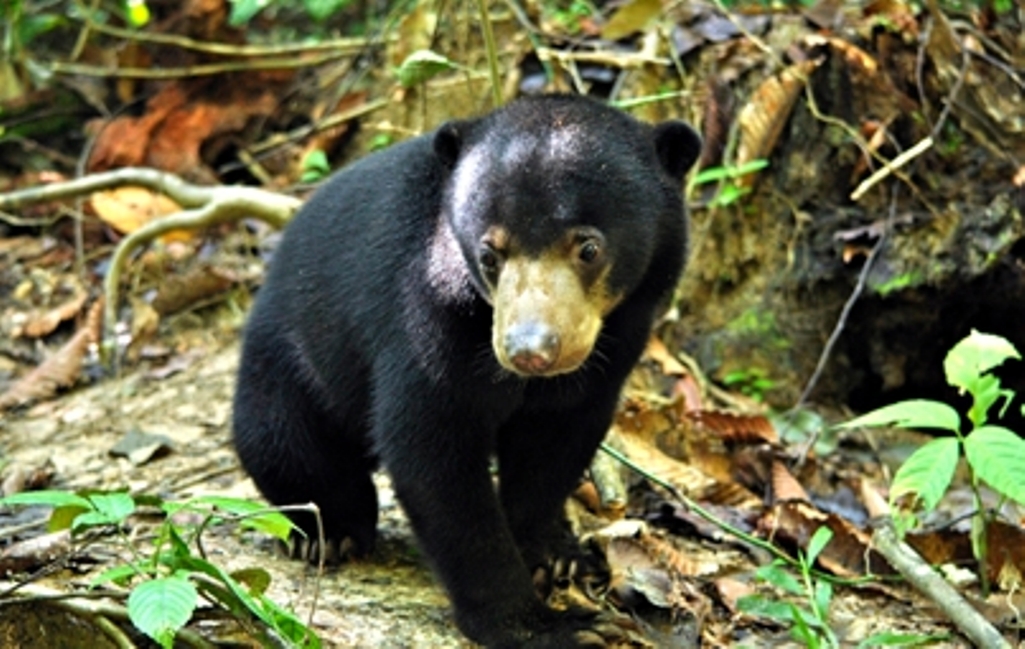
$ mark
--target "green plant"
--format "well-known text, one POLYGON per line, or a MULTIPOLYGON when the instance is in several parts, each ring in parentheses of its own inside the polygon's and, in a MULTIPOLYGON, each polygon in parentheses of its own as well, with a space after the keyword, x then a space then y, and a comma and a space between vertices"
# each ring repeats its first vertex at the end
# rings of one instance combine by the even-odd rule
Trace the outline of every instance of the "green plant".
POLYGON ((315 149, 308 152, 304 157, 301 163, 302 175, 301 173, 300 182, 307 183, 312 183, 321 180, 330 174, 331 170, 330 163, 325 152, 320 149, 315 149))
POLYGON ((0 505, 41 505, 54 507, 49 523, 50 530, 70 528, 74 536, 100 528, 112 528, 134 559, 104 571, 93 580, 92 587, 111 582, 123 585, 136 582, 127 599, 128 616, 134 625, 164 648, 173 647, 176 633, 190 620, 201 598, 241 618, 254 617, 262 622, 275 634, 297 647, 319 648, 321 640, 294 615, 274 603, 264 594, 272 578, 262 568, 250 568, 230 573, 207 559, 202 548, 202 534, 210 526, 234 520, 242 527, 258 530, 286 540, 294 527, 280 512, 269 511, 262 504, 240 499, 210 496, 178 501, 167 501, 151 496, 133 496, 123 492, 96 492, 80 494, 62 491, 23 492, 0 500, 0 505), (165 515, 150 549, 143 549, 123 532, 124 524, 140 507, 160 509, 165 515))
POLYGON ((587 0, 572 0, 568 3, 562 2, 545 2, 541 4, 541 11, 546 18, 558 24, 570 35, 578 34, 581 30, 581 21, 590 18, 599 14, 594 5, 587 0))
POLYGON ((739 390, 743 394, 750 397, 758 402, 764 401, 765 393, 776 386, 776 382, 767 376, 765 370, 758 368, 732 370, 723 377, 722 381, 725 386, 739 390))
POLYGON ((818 528, 809 541, 806 551, 798 553, 798 564, 800 579, 794 576, 782 559, 776 559, 770 564, 763 566, 756 571, 755 577, 791 595, 807 599, 808 607, 802 607, 795 603, 770 599, 758 594, 741 597, 736 604, 743 613, 767 617, 791 626, 791 633, 795 639, 810 647, 839 647, 839 643, 828 623, 828 612, 832 596, 832 585, 828 580, 816 578, 813 573, 813 566, 818 556, 832 538, 832 531, 827 527, 823 526, 818 528))
POLYGON ((325 20, 337 12, 351 4, 352 0, 300 0, 260 0, 230 0, 231 10, 228 23, 233 26, 240 26, 246 24, 258 13, 273 3, 296 5, 301 4, 306 13, 315 21, 320 22, 325 20))
MULTIPOLYGON (((972 403, 967 413, 969 432, 963 434, 961 414, 947 404, 931 400, 912 400, 895 403, 842 424, 840 428, 894 425, 906 428, 933 428, 951 432, 954 436, 934 439, 915 451, 895 473, 890 492, 890 501, 897 530, 902 534, 919 523, 918 514, 933 511, 950 485, 960 458, 965 458, 977 513, 972 520, 972 546, 980 565, 984 567, 988 549, 985 535, 986 523, 995 515, 985 511, 980 488, 983 482, 1006 499, 1025 504, 1025 441, 1009 429, 989 423, 989 411, 1003 398, 1000 416, 1005 413, 1015 395, 1012 390, 1001 388, 1000 381, 991 371, 1008 359, 1021 359, 1020 354, 1010 342, 999 336, 974 331, 955 345, 946 356, 944 366, 947 383, 972 397, 972 403)), ((988 592, 987 570, 980 568, 979 572, 984 592, 988 592)))
POLYGON ((710 167, 702 170, 694 177, 692 184, 697 185, 711 183, 719 183, 718 191, 709 203, 709 208, 725 207, 733 204, 750 191, 748 188, 742 186, 738 181, 743 176, 757 172, 770 166, 768 160, 762 159, 755 159, 737 166, 729 165, 710 167))
MULTIPOLYGON (((759 594, 744 596, 738 599, 737 606, 743 613, 769 618, 791 627, 791 635, 805 646, 817 649, 821 647, 832 648, 842 646, 829 624, 828 615, 833 593, 832 584, 828 579, 817 577, 814 568, 815 561, 832 539, 833 533, 827 526, 820 526, 808 541, 807 550, 798 552, 797 563, 799 575, 795 576, 783 559, 777 559, 755 571, 755 578, 768 584, 792 596, 804 599, 808 606, 801 606, 793 602, 771 599, 759 594)), ((857 645, 858 649, 882 646, 912 646, 935 642, 943 637, 884 632, 867 637, 857 645)))

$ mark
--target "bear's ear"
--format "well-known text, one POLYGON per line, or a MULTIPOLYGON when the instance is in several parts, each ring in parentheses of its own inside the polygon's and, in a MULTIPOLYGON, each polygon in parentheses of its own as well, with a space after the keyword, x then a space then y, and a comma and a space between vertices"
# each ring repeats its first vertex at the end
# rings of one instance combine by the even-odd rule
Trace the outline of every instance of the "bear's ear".
POLYGON ((463 139, 468 122, 462 121, 450 121, 443 124, 437 131, 434 137, 434 149, 435 153, 445 166, 451 169, 456 165, 463 143, 463 139))
POLYGON ((672 177, 681 181, 701 153, 702 142, 700 137, 690 125, 680 121, 667 121, 655 126, 653 135, 656 151, 660 162, 665 171, 672 177))

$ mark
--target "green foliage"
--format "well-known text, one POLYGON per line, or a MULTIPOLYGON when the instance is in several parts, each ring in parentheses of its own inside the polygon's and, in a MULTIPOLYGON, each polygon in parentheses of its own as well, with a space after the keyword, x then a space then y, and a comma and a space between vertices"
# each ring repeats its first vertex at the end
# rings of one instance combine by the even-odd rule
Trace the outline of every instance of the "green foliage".
POLYGON ((419 85, 444 72, 461 68, 458 64, 441 55, 429 50, 418 50, 409 55, 394 72, 400 84, 407 89, 419 85))
POLYGON ((372 137, 369 143, 369 151, 375 151, 380 150, 388 147, 393 143, 393 139, 391 135, 387 133, 378 133, 372 137))
POLYGON ((760 368, 746 368, 729 372, 722 379, 723 384, 739 391, 743 394, 759 402, 764 401, 765 393, 775 387, 776 382, 767 376, 766 372, 760 368))
POLYGON ((894 292, 922 283, 922 278, 921 273, 914 271, 902 273, 886 280, 882 283, 871 285, 871 288, 880 295, 884 297, 894 292))
MULTIPOLYGON (((1012 390, 1001 388, 999 378, 989 372, 1009 359, 1021 359, 1020 355, 1011 343, 1002 337, 974 331, 952 348, 945 359, 944 368, 947 382, 973 398, 967 416, 971 431, 964 435, 960 416, 949 405, 929 400, 915 400, 896 403, 845 423, 841 427, 896 425, 903 427, 937 428, 951 432, 953 437, 933 440, 914 452, 895 473, 890 496, 898 531, 902 533, 918 524, 918 514, 932 511, 951 484, 958 461, 963 456, 968 467, 978 516, 986 516, 979 488, 982 482, 1004 497, 1025 505, 1025 441, 1006 428, 989 424, 989 412, 1000 399, 1004 399, 1001 416, 1015 396, 1012 390)), ((987 552, 984 525, 978 517, 973 527, 973 547, 982 565, 987 552)), ((982 568, 983 590, 987 590, 986 571, 982 568)))
POLYGON ((330 174, 331 170, 330 164, 326 153, 320 149, 314 149, 307 154, 302 161, 301 166, 302 171, 300 181, 304 183, 312 183, 320 180, 330 174))
POLYGON ((755 577, 792 596, 804 598, 808 606, 800 606, 792 602, 768 599, 761 595, 751 595, 740 598, 737 603, 738 608, 745 613, 769 618, 790 626, 792 636, 808 647, 840 647, 839 642, 828 623, 828 612, 832 596, 832 585, 829 581, 815 578, 812 571, 816 559, 832 538, 832 531, 823 525, 817 529, 810 540, 806 551, 798 553, 799 578, 789 571, 781 559, 758 569, 755 577))
MULTIPOLYGON (((746 614, 768 618, 789 626, 793 638, 807 647, 817 649, 823 647, 834 648, 842 645, 830 627, 828 617, 833 591, 832 583, 826 579, 817 578, 813 570, 815 562, 832 538, 833 532, 826 526, 820 526, 811 537, 805 551, 797 553, 798 575, 788 569, 782 558, 756 570, 755 578, 768 584, 791 598, 801 598, 806 605, 800 605, 791 601, 766 597, 760 594, 744 596, 737 601, 737 608, 746 614)), ((903 646, 923 645, 941 639, 935 636, 887 633, 880 633, 872 636, 859 643, 858 647, 903 646)))
POLYGON ((763 170, 769 166, 768 160, 762 159, 756 159, 738 166, 730 165, 712 167, 701 170, 692 181, 694 185, 713 183, 719 183, 718 192, 709 203, 710 208, 726 207, 735 203, 750 190, 740 185, 737 181, 743 176, 763 170))
POLYGON ((231 11, 228 21, 231 26, 237 27, 246 24, 261 11, 274 4, 295 6, 300 5, 307 14, 315 21, 322 22, 339 11, 350 5, 353 0, 291 0, 231 0, 231 11))
POLYGON ((270 580, 269 573, 257 567, 230 574, 204 557, 200 543, 202 533, 211 526, 229 521, 287 540, 294 528, 290 520, 279 512, 269 511, 262 504, 235 498, 207 496, 180 501, 167 501, 151 496, 132 496, 123 492, 72 493, 61 491, 23 492, 0 499, 0 506, 42 505, 54 508, 50 521, 50 529, 70 529, 75 536, 91 529, 112 527, 119 532, 127 519, 141 506, 160 508, 165 515, 151 550, 140 548, 122 534, 122 540, 131 550, 133 561, 111 567, 94 578, 91 586, 112 582, 124 586, 137 581, 128 598, 127 606, 129 617, 133 624, 162 647, 172 648, 176 633, 191 619, 201 596, 243 619, 253 617, 259 619, 278 635, 298 647, 320 648, 318 637, 290 612, 278 606, 264 595, 270 580))
POLYGON ((542 3, 541 8, 543 14, 546 18, 559 25, 570 35, 574 35, 580 32, 582 19, 601 14, 589 0, 572 0, 568 3, 549 0, 542 3))
POLYGON ((183 576, 173 575, 168 577, 156 578, 143 582, 133 589, 128 599, 128 611, 134 625, 166 649, 172 649, 176 632, 188 622, 198 602, 199 594, 192 582, 183 576))

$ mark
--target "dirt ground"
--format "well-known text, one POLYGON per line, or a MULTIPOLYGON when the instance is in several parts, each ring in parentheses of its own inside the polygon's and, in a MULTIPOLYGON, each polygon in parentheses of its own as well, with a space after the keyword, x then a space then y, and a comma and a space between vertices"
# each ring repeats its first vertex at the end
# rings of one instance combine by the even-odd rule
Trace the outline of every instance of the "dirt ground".
MULTIPOLYGON (((241 471, 229 441, 230 405, 239 346, 211 343, 212 348, 193 351, 189 366, 166 378, 138 373, 94 385, 10 418, 2 426, 8 473, 17 468, 31 469, 53 463, 57 488, 117 489, 127 487, 137 493, 153 493, 173 498, 212 494, 257 498, 257 490, 241 471), (136 466, 125 457, 111 457, 111 448, 131 430, 169 438, 173 449, 164 456, 136 466)), ((445 597, 416 551, 410 529, 384 478, 380 476, 381 518, 379 547, 373 559, 329 571, 320 578, 313 623, 327 646, 405 647, 422 646, 451 647, 466 645, 452 622, 445 597)), ((276 602, 291 607, 305 619, 315 599, 316 570, 280 556, 270 540, 214 530, 204 544, 211 560, 232 570, 258 565, 274 574, 270 593, 276 602)), ((43 582, 66 589, 68 576, 60 574, 43 582)), ((86 583, 87 574, 80 574, 73 582, 86 583)))
MULTIPOLYGON (((229 442, 230 404, 238 353, 238 343, 211 338, 185 355, 173 374, 142 370, 69 393, 60 398, 7 417, 2 429, 7 467, 4 475, 32 471, 52 463, 55 489, 130 489, 135 493, 152 493, 167 498, 212 494, 257 498, 257 491, 240 469, 229 442), (139 464, 110 454, 117 442, 133 431, 169 438, 171 451, 139 464)), ((385 476, 379 478, 382 511, 379 548, 371 559, 330 570, 318 580, 314 569, 280 556, 269 539, 250 532, 240 535, 230 528, 210 530, 204 544, 210 560, 231 570, 260 565, 274 576, 268 594, 306 619, 313 608, 313 626, 328 647, 448 647, 471 646, 455 629, 446 598, 423 561, 385 476)), ((949 632, 940 615, 907 589, 893 591, 837 589, 830 618, 845 647, 879 631, 943 634, 949 632)), ((709 608, 700 622, 688 611, 649 635, 654 646, 695 646, 704 635, 703 646, 794 646, 785 629, 742 619, 726 610, 709 608), (717 630, 710 634, 699 631, 703 623, 717 630)), ((63 591, 80 586, 115 559, 106 551, 84 550, 68 568, 41 579, 41 583, 63 591)), ((735 572, 738 552, 728 543, 681 539, 684 555, 696 562, 735 572)), ((693 583, 694 595, 711 585, 711 576, 693 583)), ((244 646, 258 646, 236 633, 232 641, 244 646)), ((954 638, 931 646, 968 646, 954 638)), ((47 514, 40 510, 26 514, 42 521, 47 514)), ((8 623, 0 610, 0 633, 8 623)), ((739 559, 753 569, 750 557, 739 559)))

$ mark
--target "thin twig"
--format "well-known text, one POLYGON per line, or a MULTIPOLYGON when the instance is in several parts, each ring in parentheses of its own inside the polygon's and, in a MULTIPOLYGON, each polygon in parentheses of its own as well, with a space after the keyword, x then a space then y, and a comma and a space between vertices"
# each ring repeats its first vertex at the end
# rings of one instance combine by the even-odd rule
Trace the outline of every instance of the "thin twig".
POLYGON ((93 77, 159 80, 218 75, 227 73, 260 70, 275 70, 313 67, 351 56, 351 54, 334 52, 307 58, 271 58, 259 60, 231 61, 172 68, 107 67, 56 61, 43 65, 53 73, 65 75, 77 75, 93 77))
POLYGON ((887 163, 859 184, 857 188, 850 194, 851 201, 858 201, 866 192, 885 178, 893 174, 906 164, 933 146, 934 141, 932 136, 928 136, 887 163))
MULTIPOLYGON (((855 286, 844 305, 833 329, 820 355, 815 369, 796 403, 788 412, 787 421, 791 419, 802 407, 817 384, 832 354, 833 349, 845 327, 851 312, 863 292, 867 279, 876 259, 889 235, 893 225, 897 204, 898 190, 895 188, 891 201, 889 213, 881 235, 874 245, 861 270, 855 286)), ((814 430, 798 454, 797 465, 803 464, 808 454, 818 439, 818 430, 814 430)))
POLYGON ((365 38, 341 38, 309 43, 265 44, 249 44, 233 45, 219 42, 201 41, 178 35, 149 32, 142 32, 120 28, 100 22, 88 21, 89 27, 94 31, 127 40, 170 46, 192 51, 228 56, 249 57, 266 57, 313 52, 329 52, 351 54, 357 54, 370 44, 372 40, 365 38))

